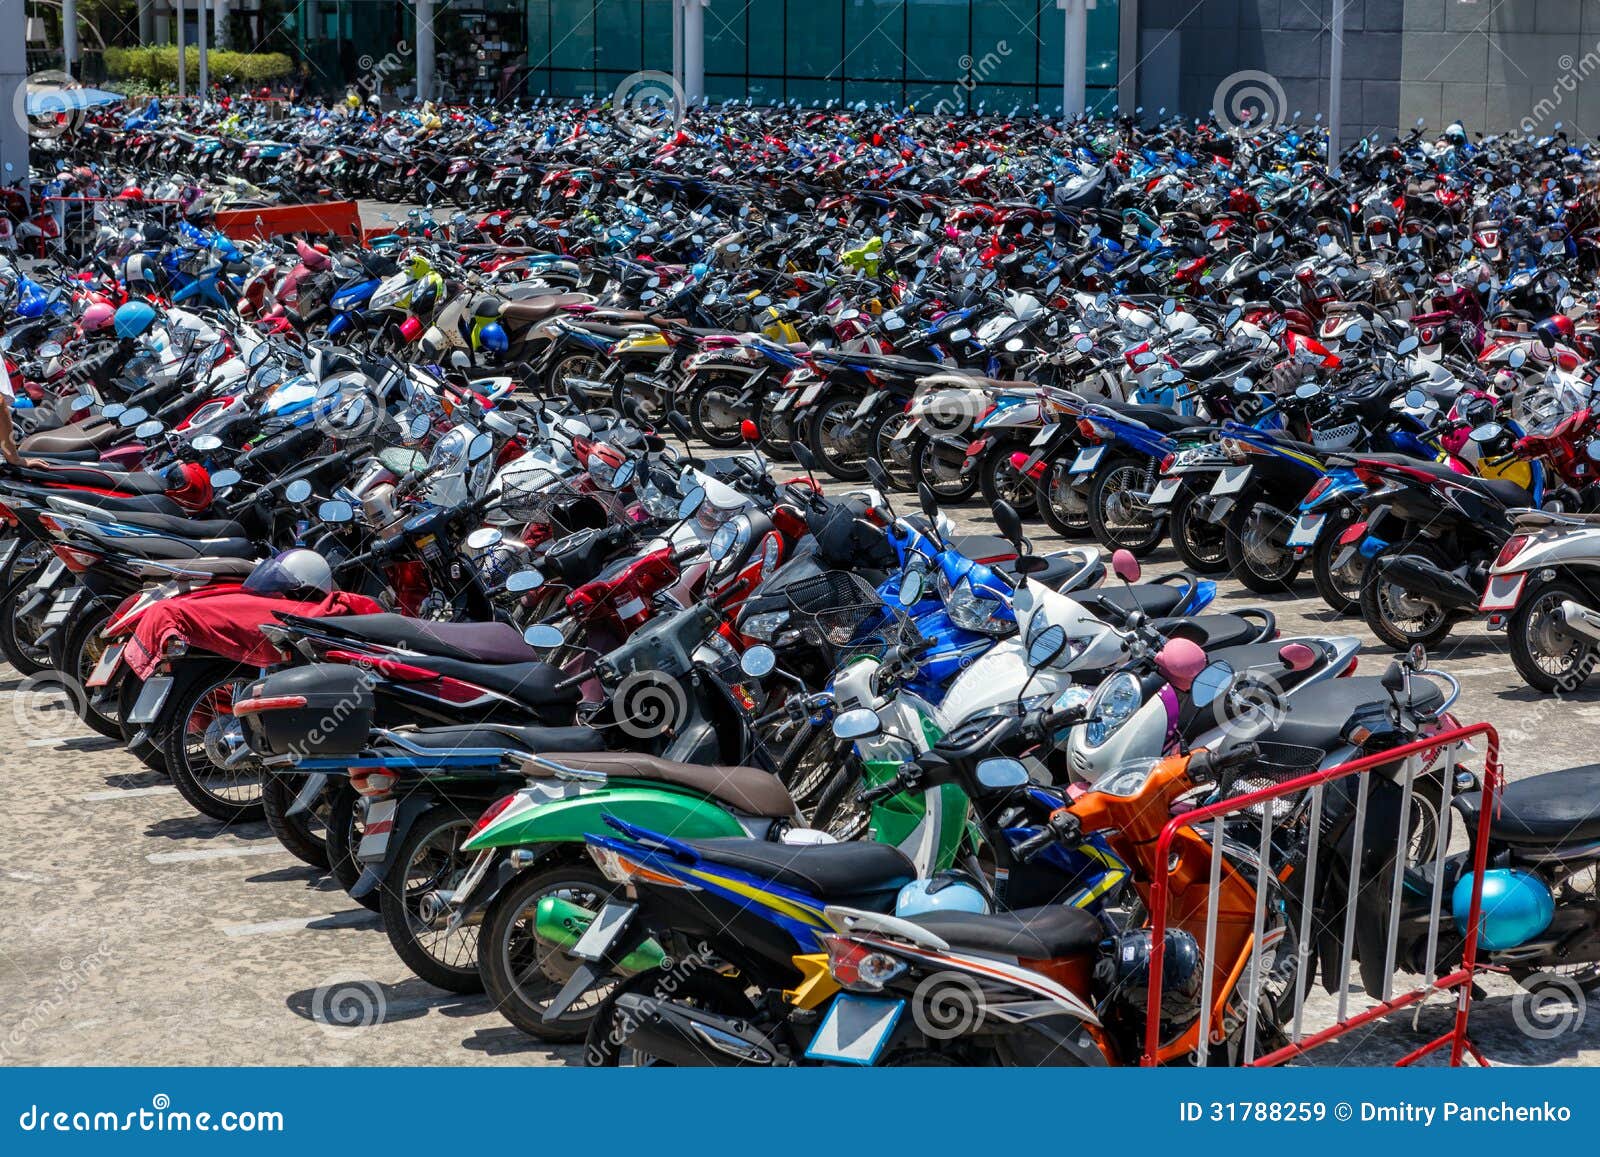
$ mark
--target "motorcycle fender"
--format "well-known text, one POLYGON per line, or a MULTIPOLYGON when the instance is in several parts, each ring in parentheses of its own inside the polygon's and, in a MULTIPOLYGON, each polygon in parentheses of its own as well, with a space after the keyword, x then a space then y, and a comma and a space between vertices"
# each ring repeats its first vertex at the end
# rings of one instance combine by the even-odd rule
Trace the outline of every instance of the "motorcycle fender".
MULTIPOLYGON (((386 877, 396 854, 403 843, 410 828, 419 817, 436 806, 436 801, 428 795, 412 795, 401 800, 394 816, 392 827, 377 856, 364 851, 358 846, 356 859, 365 866, 375 870, 379 881, 386 877)), ((352 898, 360 898, 356 891, 352 890, 352 898)))
POLYGON ((1059 1052, 1070 1056, 1085 1067, 1107 1067, 1108 1061, 1085 1021, 1065 1011, 1056 1002, 1042 1000, 995 1005, 985 1009, 985 1017, 992 1030, 1000 1032, 999 1050, 1011 1065, 1034 1067, 1039 1063, 1040 1057, 1059 1052))
POLYGON ((474 852, 496 847, 506 848, 559 843, 581 843, 587 835, 608 832, 604 817, 612 815, 653 831, 671 832, 677 838, 690 839, 748 835, 735 817, 714 801, 663 787, 608 785, 522 810, 506 824, 493 822, 463 845, 463 851, 474 852))
POLYGON ((152 723, 159 717, 161 710, 173 687, 174 681, 173 676, 155 676, 145 681, 138 697, 127 718, 127 722, 143 726, 152 723))
POLYGON ((307 774, 306 780, 285 815, 292 816, 300 814, 310 808, 320 796, 329 778, 327 773, 307 774))

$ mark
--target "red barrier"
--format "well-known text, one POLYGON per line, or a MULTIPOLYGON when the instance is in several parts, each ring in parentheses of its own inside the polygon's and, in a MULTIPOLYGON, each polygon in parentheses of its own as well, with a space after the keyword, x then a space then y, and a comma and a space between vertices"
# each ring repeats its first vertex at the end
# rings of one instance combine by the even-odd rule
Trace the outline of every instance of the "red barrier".
POLYGON ((215 226, 232 240, 245 240, 292 233, 335 234, 360 241, 363 236, 358 204, 354 201, 334 201, 330 202, 250 209, 220 210, 214 214, 215 226))
MULTIPOLYGON (((1329 782, 1432 752, 1450 751, 1478 735, 1486 738, 1486 757, 1474 852, 1472 897, 1458 967, 1437 979, 1424 978, 1419 988, 1394 996, 1386 984, 1383 1001, 1347 1017, 1342 998, 1337 1021, 1328 1028, 1300 1037, 1299 1014, 1306 984, 1304 955, 1296 975, 1296 1015, 1292 1042, 1262 1057, 1244 1057, 1245 1065, 1262 1066, 1281 1064, 1380 1018, 1413 1005, 1437 991, 1457 991, 1456 1010, 1451 1030, 1402 1057, 1396 1065, 1408 1065, 1448 1045, 1451 1065, 1460 1065, 1468 1052, 1480 1064, 1488 1064, 1468 1038, 1467 1027, 1479 946, 1483 880, 1486 867, 1491 823, 1502 784, 1498 734, 1490 724, 1481 723, 1436 734, 1407 745, 1193 809, 1169 820, 1158 841, 1154 862, 1158 867, 1150 889, 1152 940, 1149 968, 1148 1013, 1142 1064, 1148 1066, 1177 1059, 1161 1042, 1163 971, 1171 892, 1172 842, 1180 831, 1255 807, 1270 815, 1269 801, 1309 791, 1315 792, 1311 824, 1314 830, 1320 818, 1321 788, 1329 782)), ((1210 960, 1201 989, 1201 1037, 1204 1042, 1216 1017, 1218 998, 1210 986, 1210 960)), ((1447 758, 1436 855, 1442 860, 1455 759, 1447 758)), ((1212 890, 1207 932, 1216 925, 1216 884, 1221 841, 1213 840, 1212 890)), ((1347 939, 1339 984, 1345 985, 1351 958, 1347 939)), ((1440 912, 1437 894, 1433 909, 1433 932, 1449 914, 1440 912)), ((1257 894, 1261 893, 1267 866, 1264 856, 1257 868, 1257 894)), ((1250 948, 1253 955, 1262 932, 1258 899, 1256 927, 1250 948)), ((1393 966, 1395 929, 1391 923, 1387 953, 1393 966)), ((1263 820, 1263 853, 1272 827, 1263 820)), ((1360 807, 1364 807, 1366 783, 1361 784, 1360 807)), ((1207 957, 1212 957, 1213 944, 1203 946, 1207 957)), ((1242 875, 1242 869, 1229 865, 1229 873, 1242 875)), ((1408 778, 1405 789, 1408 801, 1412 787, 1408 778)), ((1225 987, 1238 977, 1223 977, 1225 987)), ((1251 968, 1253 982, 1260 970, 1251 968)), ((1315 875, 1306 880, 1309 891, 1315 875)))

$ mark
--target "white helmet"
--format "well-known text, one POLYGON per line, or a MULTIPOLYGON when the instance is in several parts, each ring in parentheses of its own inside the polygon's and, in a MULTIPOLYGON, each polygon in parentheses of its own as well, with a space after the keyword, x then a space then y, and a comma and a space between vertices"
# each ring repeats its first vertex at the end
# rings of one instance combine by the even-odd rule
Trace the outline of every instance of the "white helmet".
POLYGON ((242 585, 244 590, 252 594, 298 598, 321 598, 331 594, 335 589, 332 571, 327 561, 317 552, 307 549, 291 549, 259 563, 242 585))

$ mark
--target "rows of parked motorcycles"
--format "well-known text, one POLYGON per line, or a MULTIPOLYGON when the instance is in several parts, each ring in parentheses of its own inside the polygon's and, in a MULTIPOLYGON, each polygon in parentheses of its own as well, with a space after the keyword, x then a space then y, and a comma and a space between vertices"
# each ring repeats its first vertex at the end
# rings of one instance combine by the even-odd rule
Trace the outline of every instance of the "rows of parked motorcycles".
MULTIPOLYGON (((400 961, 431 985, 490 996, 495 1013, 540 1042, 583 1042, 589 1064, 1133 1064, 1157 1018, 1162 1063, 1236 1062, 1283 1045, 1314 974, 1340 992, 1339 953, 1299 935, 1342 923, 1343 884, 1399 863, 1412 886, 1348 902, 1398 944, 1359 942, 1351 960, 1374 997, 1400 972, 1453 968, 1463 951, 1477 824, 1444 821, 1481 805, 1469 753, 1382 765, 1353 793, 1290 796, 1184 832, 1158 865, 1157 841, 1172 812, 1456 730, 1457 681, 1426 652, 1475 614, 1506 630, 1519 673, 1540 690, 1576 690, 1600 645, 1595 506, 1593 157, 1560 138, 1363 140, 1329 174, 1316 127, 1244 136, 1179 122, 940 120, 881 111, 700 109, 651 136, 589 108, 552 104, 496 113, 418 108, 335 119, 295 109, 288 122, 96 119, 58 140, 54 173, 94 192, 84 252, 53 244, 0 269, 21 462, 0 477, 0 649, 21 674, 61 679, 83 721, 165 776, 199 813, 225 824, 264 819, 284 847, 378 913, 400 961), (142 192, 162 142, 219 138, 303 176, 298 197, 387 191, 372 174, 315 161, 373 135, 420 167, 399 180, 424 206, 362 245, 306 238, 232 238, 142 192), (1357 614, 1401 655, 1383 674, 1357 674, 1355 636, 1283 637, 1269 608, 1208 612, 1222 574, 1263 595, 1291 590, 1306 571, 1334 613, 1357 614), (1150 882, 1162 873, 1187 883, 1164 941, 1161 1005, 1149 1005, 1150 882), (946 510, 981 495, 997 534, 959 534, 946 510), (1186 569, 1148 582, 1139 561, 1168 542, 1186 569), (1032 520, 1081 543, 1043 555, 1028 540, 1032 520), (1256 916, 1206 928, 1207 896, 1256 916), (955 988, 983 1014, 941 1019, 955 988), (1441 871, 1448 898, 1441 928, 1428 910, 1441 871)), ((1480 964, 1527 982, 1550 971, 1600 986, 1600 768, 1583 766, 1512 782, 1492 820, 1480 964)))

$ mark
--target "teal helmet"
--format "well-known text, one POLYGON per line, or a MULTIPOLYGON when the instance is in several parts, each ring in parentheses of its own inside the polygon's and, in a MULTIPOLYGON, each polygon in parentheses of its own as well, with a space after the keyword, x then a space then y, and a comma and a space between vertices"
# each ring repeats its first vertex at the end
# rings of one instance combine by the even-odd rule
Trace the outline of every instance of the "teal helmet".
POLYGON ((148 332, 158 318, 155 308, 143 301, 129 301, 119 307, 114 314, 113 325, 118 338, 137 338, 148 332))

